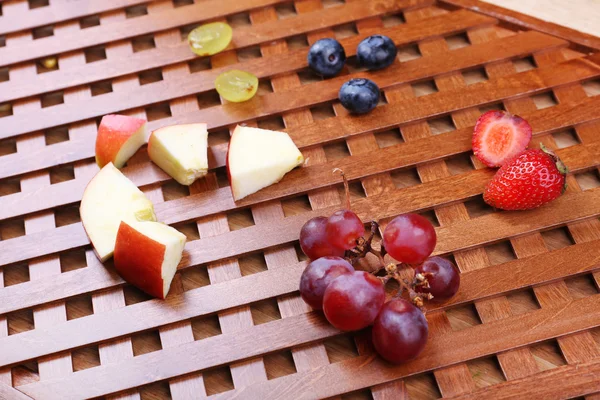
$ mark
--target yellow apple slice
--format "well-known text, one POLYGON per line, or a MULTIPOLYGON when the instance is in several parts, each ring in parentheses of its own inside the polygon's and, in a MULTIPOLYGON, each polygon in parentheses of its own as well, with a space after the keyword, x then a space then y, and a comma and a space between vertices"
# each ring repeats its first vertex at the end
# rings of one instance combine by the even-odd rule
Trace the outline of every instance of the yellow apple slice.
POLYGON ((81 199, 80 212, 82 223, 99 259, 103 262, 112 256, 119 227, 122 220, 131 221, 156 221, 152 202, 127 178, 110 162, 96 174, 88 184, 81 199))
POLYGON ((96 161, 100 168, 111 162, 118 168, 121 168, 137 151, 145 142, 146 128, 146 120, 120 115, 107 115, 102 118, 98 131, 96 141, 96 161))
POLYGON ((287 133, 243 126, 237 126, 231 137, 227 157, 227 169, 234 200, 239 200, 268 186, 280 181, 284 175, 304 162, 303 156, 287 133))
POLYGON ((120 225, 117 236, 114 254, 114 264, 117 271, 126 281, 137 287, 151 296, 164 299, 169 291, 170 286, 180 261, 186 240, 186 236, 170 226, 157 222, 129 222, 123 221, 120 225))
POLYGON ((198 124, 178 125, 164 127, 154 131, 150 137, 148 144, 148 153, 151 160, 179 183, 183 185, 190 185, 198 178, 206 175, 208 167, 207 146, 207 125, 203 123, 198 124))

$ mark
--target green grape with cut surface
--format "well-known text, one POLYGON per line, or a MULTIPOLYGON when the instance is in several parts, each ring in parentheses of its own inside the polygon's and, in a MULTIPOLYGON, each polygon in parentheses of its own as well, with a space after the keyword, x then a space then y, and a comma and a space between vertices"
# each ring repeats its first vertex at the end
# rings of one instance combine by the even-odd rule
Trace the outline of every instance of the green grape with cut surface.
POLYGON ((257 77, 247 72, 236 70, 232 70, 223 73, 216 78, 215 85, 217 92, 225 99, 232 102, 242 102, 251 99, 257 92, 259 82, 257 77))
POLYGON ((191 49, 194 53, 200 56, 210 56, 218 53, 224 50, 228 46, 232 39, 232 29, 228 24, 220 22, 215 22, 199 26, 191 31, 188 36, 188 42, 191 49))

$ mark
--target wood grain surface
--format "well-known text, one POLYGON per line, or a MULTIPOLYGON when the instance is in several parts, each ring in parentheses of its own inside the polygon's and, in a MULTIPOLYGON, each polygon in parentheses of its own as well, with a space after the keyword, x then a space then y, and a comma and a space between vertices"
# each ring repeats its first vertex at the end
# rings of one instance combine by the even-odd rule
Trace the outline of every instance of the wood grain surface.
MULTIPOLYGON (((494 4, 527 11, 535 2, 456 0, 205 0, 111 1, 9 0, 0 3, 0 398, 49 399, 109 398, 114 399, 302 399, 325 398, 362 399, 597 398, 600 349, 600 61, 594 25, 564 23, 585 14, 590 21, 597 12, 593 0, 579 0, 567 9, 556 0, 543 4, 533 18, 499 10, 494 4), (333 168, 342 168, 351 181, 352 207, 364 221, 385 221, 401 213, 417 212, 434 222, 439 239, 435 253, 451 257, 461 269, 461 290, 451 301, 428 305, 430 336, 425 352, 413 362, 394 368, 374 355, 366 331, 347 335, 331 327, 319 312, 311 311, 297 295, 298 279, 308 261, 298 247, 298 231, 304 222, 315 215, 327 215, 340 207, 342 185, 333 168), (150 299, 96 259, 81 225, 78 207, 85 186, 98 169, 93 160, 96 128, 101 115, 118 112, 149 119, 150 130, 176 123, 203 121, 209 123, 209 175, 188 188, 178 185, 151 163, 143 147, 122 171, 153 200, 158 218, 180 229, 189 239, 170 294, 165 301, 150 299), (471 157, 470 141, 474 123, 482 111, 502 108, 530 120, 534 140, 556 150, 571 172, 568 192, 552 204, 527 212, 497 212, 484 203, 481 195, 493 172, 471 157), (289 173, 283 181, 235 203, 223 169, 230 132, 236 123, 287 131, 306 157, 306 165, 289 173), (338 37, 350 58, 340 77, 322 80, 309 73, 305 60, 309 45, 321 37, 338 37), (350 77, 369 77, 380 85, 385 98, 373 112, 360 118, 348 114, 336 99, 339 86, 350 77), (226 21, 234 27, 234 40, 227 50, 210 58, 196 58, 183 39, 192 27, 211 20, 226 21), (389 35, 399 48, 399 60, 386 70, 366 72, 353 61, 357 43, 374 32, 389 35), (261 78, 258 96, 246 103, 232 104, 220 99, 212 86, 216 75, 231 69, 245 69, 261 78), (58 66, 48 71, 39 61, 56 56, 58 66), (582 34, 540 20, 581 28, 582 34)), ((371 258, 359 266, 371 269, 371 258)))

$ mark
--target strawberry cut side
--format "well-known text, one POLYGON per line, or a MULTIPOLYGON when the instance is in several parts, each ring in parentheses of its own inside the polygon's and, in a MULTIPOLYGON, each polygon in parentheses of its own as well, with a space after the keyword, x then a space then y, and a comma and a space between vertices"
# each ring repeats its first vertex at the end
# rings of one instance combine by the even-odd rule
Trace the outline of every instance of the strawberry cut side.
POLYGON ((532 131, 531 127, 527 121, 519 116, 513 115, 503 111, 492 110, 481 115, 474 128, 474 132, 472 142, 472 146, 475 156, 487 166, 492 167, 501 167, 505 162, 523 152, 529 143, 532 137, 532 131))

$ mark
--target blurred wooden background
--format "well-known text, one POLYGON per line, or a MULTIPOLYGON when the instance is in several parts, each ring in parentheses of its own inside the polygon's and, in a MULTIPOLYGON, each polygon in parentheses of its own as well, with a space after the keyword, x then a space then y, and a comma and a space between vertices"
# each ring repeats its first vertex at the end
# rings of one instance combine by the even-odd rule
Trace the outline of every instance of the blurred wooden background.
POLYGON ((597 36, 600 36, 600 0, 483 0, 483 1, 520 12, 526 14, 534 16, 541 19, 597 36))

